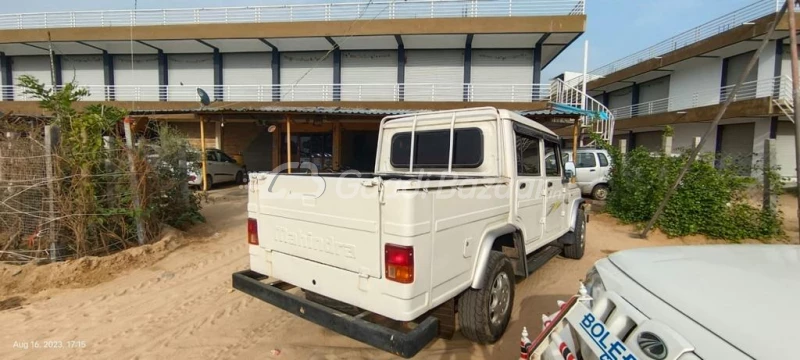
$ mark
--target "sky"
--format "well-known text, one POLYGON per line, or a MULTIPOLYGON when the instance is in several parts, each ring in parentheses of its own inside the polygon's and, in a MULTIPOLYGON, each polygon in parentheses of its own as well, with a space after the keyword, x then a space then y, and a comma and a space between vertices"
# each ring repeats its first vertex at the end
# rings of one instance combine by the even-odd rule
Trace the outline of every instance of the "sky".
MULTIPOLYGON (((754 2, 756 0, 587 0, 586 10, 588 18, 586 32, 543 71, 542 79, 549 79, 565 71, 581 72, 583 65, 583 52, 584 40, 589 40, 589 70, 602 66, 608 63, 655 44, 660 41, 754 2)), ((4 0, 5 4, 0 9, 4 13, 39 12, 78 10, 133 9, 135 0, 32 0, 20 1, 4 0)), ((364 0, 159 0, 138 0, 138 9, 188 8, 204 7, 273 5, 292 3, 359 2, 364 0)))

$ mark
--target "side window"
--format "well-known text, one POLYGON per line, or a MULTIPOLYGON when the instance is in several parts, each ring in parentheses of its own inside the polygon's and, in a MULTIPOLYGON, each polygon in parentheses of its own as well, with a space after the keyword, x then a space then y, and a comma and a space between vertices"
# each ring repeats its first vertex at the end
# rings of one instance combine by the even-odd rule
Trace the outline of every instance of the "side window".
POLYGON ((541 176, 541 160, 539 148, 539 139, 534 138, 518 134, 516 134, 517 169, 517 175, 536 176, 541 176))
POLYGON ((600 166, 603 167, 607 167, 609 166, 609 162, 605 154, 601 153, 597 153, 599 160, 600 166))
POLYGON ((553 154, 557 155, 551 157, 545 162, 545 166, 546 176, 551 177, 561 177, 561 158, 558 144, 550 141, 544 141, 544 149, 546 156, 553 154))
POLYGON ((206 154, 206 161, 218 161, 217 158, 216 153, 213 151, 208 151, 206 154))
POLYGON ((221 152, 217 153, 220 157, 220 161, 225 162, 233 162, 235 161, 226 154, 221 152))
POLYGON ((591 168, 596 167, 597 162, 596 162, 594 153, 579 153, 578 156, 578 160, 576 166, 578 168, 591 168))

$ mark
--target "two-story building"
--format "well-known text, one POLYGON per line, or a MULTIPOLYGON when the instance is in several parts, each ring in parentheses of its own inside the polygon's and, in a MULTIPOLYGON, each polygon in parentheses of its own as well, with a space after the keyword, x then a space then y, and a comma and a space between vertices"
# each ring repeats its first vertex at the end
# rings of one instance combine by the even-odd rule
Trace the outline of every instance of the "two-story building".
MULTIPOLYGON (((661 148, 664 127, 668 125, 674 129, 673 152, 688 148, 705 132, 769 30, 770 25, 784 1, 760 0, 753 3, 591 71, 587 87, 589 94, 599 99, 616 115, 615 144, 624 139, 628 148, 643 146, 654 151, 661 148)), ((791 73, 788 22, 786 16, 780 21, 774 34, 717 128, 713 130, 701 151, 733 159, 740 165, 752 165, 755 169, 763 159, 764 139, 777 139, 778 163, 781 175, 788 179, 795 179, 794 125, 788 117, 794 114, 791 97, 791 73)), ((581 80, 573 75, 573 83, 581 80)))
POLYGON ((381 1, 354 3, 308 4, 219 8, 0 14, 0 77, 2 81, 1 111, 35 115, 42 112, 18 84, 19 75, 32 75, 55 87, 72 81, 92 91, 82 103, 102 103, 123 107, 138 115, 169 120, 199 142, 199 119, 203 120, 207 145, 243 155, 249 169, 268 170, 285 161, 289 152, 294 160, 322 162, 326 167, 371 169, 379 119, 385 115, 410 111, 446 109, 488 105, 536 114, 547 108, 550 86, 541 79, 541 71, 585 30, 584 0, 427 0, 381 1), (198 88, 206 92, 213 103, 200 109, 198 88), (291 121, 291 149, 286 148, 287 121, 291 121))

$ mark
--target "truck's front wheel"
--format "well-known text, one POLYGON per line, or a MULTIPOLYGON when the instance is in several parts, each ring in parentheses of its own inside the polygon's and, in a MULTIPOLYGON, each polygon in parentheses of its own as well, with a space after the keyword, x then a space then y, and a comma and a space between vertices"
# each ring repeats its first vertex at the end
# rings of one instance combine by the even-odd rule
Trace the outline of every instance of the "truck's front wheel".
POLYGON ((486 283, 482 289, 467 289, 458 300, 458 312, 461 331, 466 338, 479 343, 494 343, 502 336, 509 322, 513 305, 515 281, 513 269, 511 262, 502 252, 492 251, 489 256, 487 267, 488 274, 486 283))

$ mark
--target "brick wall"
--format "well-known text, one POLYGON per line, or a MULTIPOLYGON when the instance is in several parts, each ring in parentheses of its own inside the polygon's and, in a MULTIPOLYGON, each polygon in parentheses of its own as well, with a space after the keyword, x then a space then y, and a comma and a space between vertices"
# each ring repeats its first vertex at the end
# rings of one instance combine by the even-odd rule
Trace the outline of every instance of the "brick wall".
MULTIPOLYGON (((185 135, 193 146, 200 148, 200 126, 199 122, 171 122, 170 125, 185 135)), ((205 123, 205 144, 207 148, 213 148, 216 146, 215 133, 215 123, 205 123)))
POLYGON ((241 123, 228 122, 222 129, 222 150, 229 155, 241 154, 245 164, 250 171, 268 171, 273 169, 272 158, 272 140, 273 134, 267 132, 267 128, 263 126, 258 126, 255 122, 241 123))

